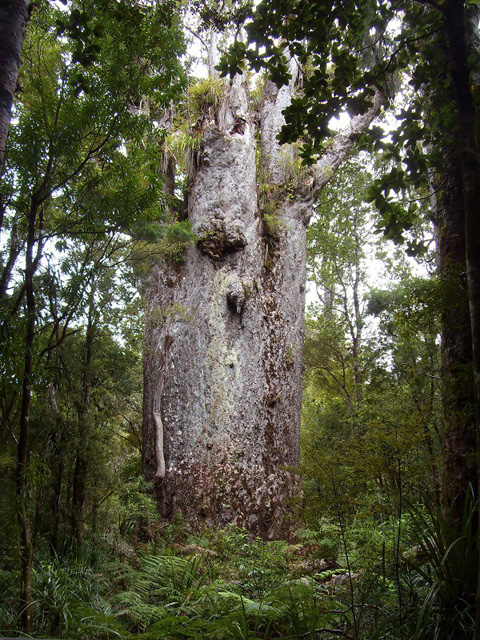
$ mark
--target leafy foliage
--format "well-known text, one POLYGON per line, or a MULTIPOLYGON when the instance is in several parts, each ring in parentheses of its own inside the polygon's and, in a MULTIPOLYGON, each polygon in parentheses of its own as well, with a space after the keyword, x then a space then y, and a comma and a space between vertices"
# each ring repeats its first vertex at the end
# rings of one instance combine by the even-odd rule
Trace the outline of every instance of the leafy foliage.
POLYGON ((203 118, 210 109, 217 111, 221 103, 225 88, 225 81, 217 77, 210 77, 200 80, 190 86, 188 95, 189 101, 190 114, 193 122, 197 122, 203 118))
MULTIPOLYGON (((2 527, 2 558, 20 558, 23 608, 21 621, 26 630, 36 614, 31 594, 34 587, 33 548, 37 550, 36 566, 45 555, 62 556, 71 546, 79 555, 87 525, 94 536, 108 518, 109 497, 116 491, 118 466, 133 452, 124 442, 138 439, 139 353, 121 344, 127 322, 140 319, 141 306, 130 315, 119 307, 135 298, 131 233, 136 222, 167 219, 162 177, 158 171, 159 145, 164 136, 154 120, 184 85, 184 75, 177 57, 183 50, 183 38, 176 18, 165 4, 154 8, 131 1, 99 6, 84 3, 80 9, 70 4, 65 11, 45 2, 33 12, 24 46, 21 82, 1 186, 1 278, 0 310, 2 321, 3 384, 0 395, 1 436, 16 464, 2 472, 2 499, 13 504, 2 527)), ((69 602, 61 600, 51 607, 65 610, 64 625, 70 626, 69 602)))
MULTIPOLYGON (((388 136, 379 125, 370 129, 361 142, 365 148, 381 152, 385 170, 370 187, 369 200, 375 203, 380 216, 379 227, 389 238, 401 243, 405 242, 411 255, 425 253, 425 243, 408 238, 408 232, 421 218, 429 215, 429 199, 433 173, 445 170, 448 152, 455 147, 456 111, 452 72, 445 54, 449 47, 446 35, 447 10, 444 3, 428 3, 405 0, 395 4, 374 0, 370 2, 333 2, 325 6, 312 2, 286 0, 274 3, 264 0, 251 10, 245 23, 247 42, 236 40, 218 66, 223 75, 239 73, 244 63, 256 71, 265 70, 279 87, 289 82, 288 59, 293 56, 303 72, 302 90, 285 110, 286 123, 278 137, 282 144, 302 140, 302 158, 310 165, 323 150, 330 135, 330 119, 345 111, 351 116, 366 111, 376 90, 381 90, 386 94, 395 110, 395 125, 390 121, 388 136), (398 105, 394 102, 401 87, 398 105), (408 196, 409 191, 416 191, 416 196, 408 196)), ((465 24, 475 23, 477 7, 465 6, 465 24)), ((472 50, 469 72, 476 75, 478 62, 472 50)), ((473 99, 478 102, 476 82, 472 82, 473 99)), ((474 40, 476 36, 467 34, 467 39, 474 40)))

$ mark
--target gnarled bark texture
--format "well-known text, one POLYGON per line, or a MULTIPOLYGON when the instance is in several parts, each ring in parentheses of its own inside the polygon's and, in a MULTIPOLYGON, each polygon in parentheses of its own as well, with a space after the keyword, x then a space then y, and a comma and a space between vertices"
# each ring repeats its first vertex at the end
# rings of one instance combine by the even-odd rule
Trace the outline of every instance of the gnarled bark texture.
MULTIPOLYGON (((251 113, 247 86, 238 75, 230 83, 221 106, 206 123, 198 166, 192 178, 187 212, 199 241, 188 249, 182 266, 156 265, 143 289, 147 305, 147 323, 144 369, 144 418, 143 467, 147 478, 154 479, 161 511, 167 518, 180 509, 191 522, 222 525, 233 522, 269 539, 286 535, 291 526, 291 508, 299 491, 295 471, 298 462, 304 328, 306 228, 312 212, 315 193, 334 173, 326 169, 318 173, 300 171, 293 148, 279 145, 275 138, 283 123, 282 109, 289 104, 294 82, 280 90, 268 82, 259 118, 251 113), (257 139, 262 147, 257 155, 257 139)), ((346 136, 341 141, 338 153, 346 157, 357 135, 346 136)), ((367 127, 374 115, 369 120, 362 116, 361 129, 367 127)), ((378 114, 379 104, 372 108, 378 114)))
MULTIPOLYGON (((272 214, 268 229, 258 205, 257 188, 255 124, 249 108, 248 90, 239 76, 233 80, 221 108, 204 130, 201 158, 191 185, 188 213, 200 242, 189 248, 182 267, 159 264, 152 274, 145 294, 149 301, 145 364, 145 396, 144 469, 148 476, 155 477, 163 515, 168 516, 179 508, 192 520, 219 524, 236 523, 267 537, 281 536, 286 528, 285 518, 296 484, 292 470, 298 463, 298 435, 300 410, 305 278, 305 231, 311 209, 311 197, 287 199, 280 177, 274 177, 278 208, 272 214), (163 436, 164 472, 158 445, 163 436), (167 361, 164 344, 169 344, 167 361), (161 421, 154 417, 160 411, 161 421), (157 433, 160 424, 164 433, 157 433)), ((281 117, 273 94, 268 102, 269 120, 281 117)), ((274 164, 273 151, 267 160, 274 164)))

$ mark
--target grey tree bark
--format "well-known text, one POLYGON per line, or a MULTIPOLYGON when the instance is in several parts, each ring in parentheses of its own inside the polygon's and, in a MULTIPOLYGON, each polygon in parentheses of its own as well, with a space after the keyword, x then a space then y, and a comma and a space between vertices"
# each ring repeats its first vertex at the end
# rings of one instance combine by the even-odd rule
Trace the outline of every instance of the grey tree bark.
POLYGON ((29 0, 6 0, 0 4, 0 175, 2 170, 14 96, 20 65, 20 59, 26 26, 28 19, 29 0))
POLYGON ((299 170, 293 147, 280 147, 275 137, 283 123, 282 109, 289 104, 295 81, 294 66, 291 84, 279 90, 271 83, 267 83, 259 116, 252 112, 247 85, 239 75, 230 82, 221 106, 204 127, 201 154, 189 188, 188 215, 199 241, 188 249, 182 266, 158 262, 143 287, 147 313, 144 365, 144 407, 143 468, 147 478, 154 480, 161 513, 167 518, 180 509, 193 524, 238 524, 265 538, 283 537, 292 527, 292 512, 299 493, 295 469, 299 460, 299 433, 302 380, 306 267, 306 230, 318 190, 331 178, 338 163, 347 156, 357 138, 380 110, 381 100, 375 102, 370 113, 352 122, 350 131, 339 140, 335 157, 328 157, 313 171, 299 170))

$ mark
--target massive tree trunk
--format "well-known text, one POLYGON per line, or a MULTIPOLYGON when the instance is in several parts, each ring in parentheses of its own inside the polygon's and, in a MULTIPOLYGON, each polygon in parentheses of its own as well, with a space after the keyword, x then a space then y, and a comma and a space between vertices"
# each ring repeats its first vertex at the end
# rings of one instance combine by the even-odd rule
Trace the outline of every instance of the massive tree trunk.
MULTIPOLYGON (((187 212, 199 241, 187 251, 182 265, 157 264, 143 290, 148 305, 144 371, 144 421, 143 466, 147 478, 154 479, 161 511, 167 518, 180 509, 192 523, 223 524, 235 523, 267 538, 284 536, 293 524, 291 516, 298 490, 295 468, 299 460, 299 430, 301 401, 306 267, 306 228, 312 212, 315 193, 333 176, 338 156, 345 158, 359 134, 355 127, 341 138, 315 174, 301 170, 293 148, 279 145, 275 137, 283 123, 282 109, 290 103, 294 82, 280 90, 267 82, 261 113, 255 118, 250 105, 248 89, 239 75, 230 81, 220 108, 204 124, 202 147, 190 186, 187 212), (257 155, 257 138, 262 146, 257 155)), ((380 99, 367 117, 357 121, 362 131, 380 109, 380 99)))
MULTIPOLYGON (((286 529, 285 516, 296 484, 292 470, 298 463, 298 435, 300 408, 305 278, 305 231, 311 209, 311 198, 288 198, 273 156, 267 157, 274 176, 268 188, 275 192, 275 206, 266 222, 258 205, 257 188, 255 125, 250 109, 248 90, 240 77, 233 79, 221 108, 204 129, 201 157, 190 188, 188 215, 200 242, 188 249, 183 266, 171 267, 161 263, 152 273, 148 295, 150 301, 145 361, 145 393, 144 466, 147 475, 155 477, 163 513, 167 516, 180 508, 191 520, 217 524, 236 523, 266 537, 281 536, 286 529)), ((265 107, 264 122, 274 120, 276 105, 274 96, 265 107)))

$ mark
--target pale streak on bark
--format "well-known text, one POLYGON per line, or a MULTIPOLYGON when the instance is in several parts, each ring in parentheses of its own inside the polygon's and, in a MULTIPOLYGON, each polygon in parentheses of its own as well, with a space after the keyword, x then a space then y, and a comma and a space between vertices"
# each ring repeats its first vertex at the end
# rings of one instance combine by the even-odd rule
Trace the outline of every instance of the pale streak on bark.
POLYGON ((163 447, 163 425, 161 417, 161 411, 154 408, 153 413, 156 431, 155 432, 156 437, 155 440, 155 449, 157 465, 155 476, 154 476, 156 480, 163 479, 165 476, 165 461, 163 447))
POLYGON ((218 44, 218 36, 215 30, 211 27, 209 32, 208 49, 207 53, 208 65, 208 73, 211 78, 218 77, 218 71, 214 68, 218 63, 219 59, 218 44))
POLYGON ((333 139, 331 143, 313 168, 314 180, 313 191, 317 195, 335 175, 337 171, 348 156, 361 135, 366 131, 372 122, 379 114, 382 107, 386 101, 386 97, 382 90, 377 90, 372 101, 372 105, 367 111, 352 118, 346 129, 339 132, 333 139))
POLYGON ((159 360, 160 364, 156 387, 154 392, 153 405, 153 416, 155 427, 155 445, 156 471, 154 477, 156 481, 163 479, 165 476, 166 469, 164 451, 164 430, 161 414, 161 401, 165 379, 165 374, 168 358, 168 354, 170 347, 173 342, 173 338, 167 334, 164 339, 163 346, 160 350, 159 360))

